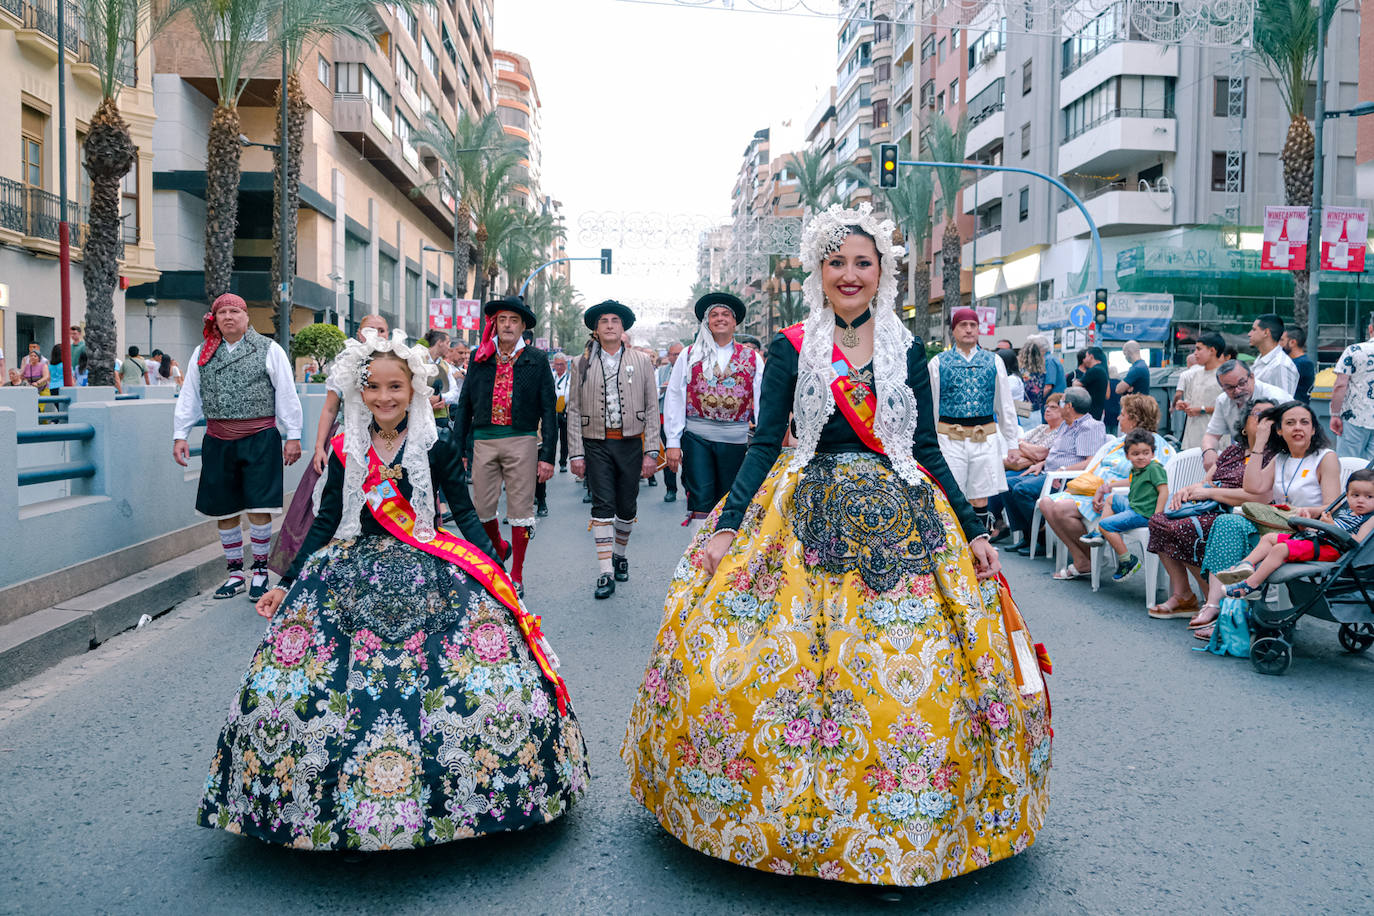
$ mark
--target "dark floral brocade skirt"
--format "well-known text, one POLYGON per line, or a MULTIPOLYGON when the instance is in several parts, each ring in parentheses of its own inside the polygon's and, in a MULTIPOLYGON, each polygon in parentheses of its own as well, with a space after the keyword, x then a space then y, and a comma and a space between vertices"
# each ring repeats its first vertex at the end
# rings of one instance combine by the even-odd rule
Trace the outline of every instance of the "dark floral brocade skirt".
POLYGON ((571 707, 561 716, 553 690, 530 653, 513 615, 463 570, 385 535, 366 535, 321 549, 310 560, 273 619, 233 701, 211 765, 199 811, 199 824, 299 848, 377 850, 419 847, 550 822, 563 814, 588 788, 586 746, 571 707))

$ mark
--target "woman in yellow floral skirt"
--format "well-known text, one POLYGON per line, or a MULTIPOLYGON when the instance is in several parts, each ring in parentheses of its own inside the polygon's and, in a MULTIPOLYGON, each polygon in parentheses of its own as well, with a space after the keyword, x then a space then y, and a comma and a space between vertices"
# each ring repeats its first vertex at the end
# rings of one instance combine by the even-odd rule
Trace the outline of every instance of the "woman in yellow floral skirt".
POLYGON ((893 309, 897 258, 893 226, 860 210, 829 209, 809 222, 801 239, 808 318, 776 336, 769 349, 756 434, 733 488, 679 563, 666 598, 665 619, 636 701, 622 750, 634 794, 674 836, 701 852, 762 870, 871 884, 918 886, 962 874, 1020 852, 1032 843, 1047 811, 1051 737, 1047 699, 1036 675, 1018 680, 995 579, 1000 563, 971 507, 953 482, 937 444, 924 347, 902 326, 893 309), (797 445, 783 450, 790 414, 797 445))

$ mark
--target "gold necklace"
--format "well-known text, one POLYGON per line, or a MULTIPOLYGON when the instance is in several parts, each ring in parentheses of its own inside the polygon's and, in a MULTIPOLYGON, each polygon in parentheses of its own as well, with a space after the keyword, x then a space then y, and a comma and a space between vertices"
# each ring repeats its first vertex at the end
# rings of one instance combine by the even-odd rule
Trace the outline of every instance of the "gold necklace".
POLYGON ((872 312, 867 308, 858 317, 848 324, 836 314, 835 319, 836 325, 842 329, 840 342, 842 347, 851 348, 859 347, 860 340, 858 328, 869 320, 872 312))

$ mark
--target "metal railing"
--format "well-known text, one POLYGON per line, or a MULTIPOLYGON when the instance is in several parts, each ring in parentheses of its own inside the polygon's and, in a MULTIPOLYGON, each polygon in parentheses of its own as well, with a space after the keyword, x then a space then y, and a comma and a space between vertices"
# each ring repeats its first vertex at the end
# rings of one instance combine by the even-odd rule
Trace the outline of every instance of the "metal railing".
MULTIPOLYGON (((17 474, 19 487, 59 481, 95 477, 96 467, 93 462, 85 461, 20 469, 17 474)), ((16 434, 18 445, 56 442, 88 442, 94 439, 96 429, 90 424, 69 424, 65 426, 20 430, 16 434)))
POLYGON ((1171 119, 1176 117, 1174 108, 1170 106, 1162 108, 1118 108, 1108 112, 1084 124, 1073 130, 1066 130, 1061 145, 1070 141, 1112 120, 1120 118, 1148 118, 1171 119))
MULTIPOLYGON (((0 228, 19 232, 28 237, 57 241, 60 218, 60 203, 58 195, 42 189, 26 185, 8 178, 0 178, 0 228)), ((69 200, 68 209, 71 244, 75 247, 82 247, 87 233, 89 207, 69 200)))
POLYGON ((975 113, 970 115, 969 120, 969 125, 972 126, 982 122, 992 115, 1004 110, 1004 101, 997 101, 983 107, 975 113))
POLYGON ((0 9, 11 14, 21 21, 24 19, 24 14, 25 4, 24 0, 0 0, 0 9))

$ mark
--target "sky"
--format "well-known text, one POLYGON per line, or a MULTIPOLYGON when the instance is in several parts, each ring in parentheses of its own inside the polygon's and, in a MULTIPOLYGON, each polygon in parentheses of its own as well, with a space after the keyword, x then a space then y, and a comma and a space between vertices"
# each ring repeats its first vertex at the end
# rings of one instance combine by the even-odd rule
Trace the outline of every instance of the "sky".
POLYGON ((645 214, 690 225, 724 222, 728 218, 731 192, 744 150, 758 129, 773 129, 773 156, 786 151, 777 144, 780 133, 793 149, 804 147, 804 123, 835 78, 835 19, 619 0, 494 0, 495 47, 529 57, 541 103, 542 191, 563 203, 570 256, 597 256, 601 247, 613 248, 613 276, 600 276, 597 263, 574 263, 571 279, 589 305, 609 297, 654 313, 680 301, 683 315, 696 273, 696 232, 679 233, 680 245, 645 246, 650 233, 631 232, 622 237, 595 227, 623 225, 628 214, 645 214))

